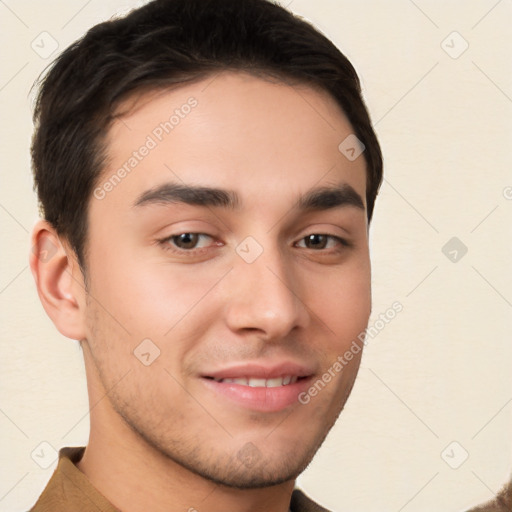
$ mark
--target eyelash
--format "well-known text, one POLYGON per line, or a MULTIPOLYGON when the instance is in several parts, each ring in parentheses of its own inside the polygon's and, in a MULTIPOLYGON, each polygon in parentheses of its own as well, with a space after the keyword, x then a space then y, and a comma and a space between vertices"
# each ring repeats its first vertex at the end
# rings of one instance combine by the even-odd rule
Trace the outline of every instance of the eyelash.
MULTIPOLYGON (((211 246, 191 249, 180 249, 171 246, 170 242, 182 235, 194 235, 205 236, 212 239, 215 238, 204 233, 194 232, 184 232, 176 234, 157 240, 158 244, 165 250, 180 255, 195 255, 202 254, 211 249, 211 246)), ((300 239, 301 242, 313 235, 320 235, 337 241, 341 247, 333 250, 323 249, 313 249, 305 247, 307 249, 317 252, 323 252, 329 254, 340 252, 344 249, 352 247, 352 244, 346 240, 338 236, 325 233, 313 233, 305 236, 300 239)))

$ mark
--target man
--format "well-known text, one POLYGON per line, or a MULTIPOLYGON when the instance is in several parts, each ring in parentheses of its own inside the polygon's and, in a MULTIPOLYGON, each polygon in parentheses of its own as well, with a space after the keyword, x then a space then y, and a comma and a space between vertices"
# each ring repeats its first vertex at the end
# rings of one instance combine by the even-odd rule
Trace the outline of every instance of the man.
POLYGON ((84 354, 90 405, 90 438, 86 447, 62 447, 58 467, 32 511, 92 510, 133 512, 152 511, 325 511, 294 487, 297 476, 306 468, 342 410, 356 378, 371 306, 368 230, 382 176, 382 158, 353 67, 328 39, 286 10, 266 0, 156 0, 121 19, 97 25, 59 57, 42 84, 35 112, 36 129, 32 149, 34 176, 44 218, 33 229, 31 267, 44 308, 62 335, 79 340, 84 354))

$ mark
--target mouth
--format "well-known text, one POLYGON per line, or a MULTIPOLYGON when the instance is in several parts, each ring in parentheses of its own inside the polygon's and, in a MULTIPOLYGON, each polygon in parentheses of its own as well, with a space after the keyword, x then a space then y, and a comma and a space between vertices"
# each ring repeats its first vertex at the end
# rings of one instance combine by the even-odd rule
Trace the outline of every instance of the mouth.
POLYGON ((309 386, 314 374, 311 368, 291 363, 284 363, 279 365, 267 366, 249 364, 235 366, 201 375, 202 381, 215 395, 216 400, 225 400, 229 405, 261 412, 277 412, 299 404, 298 395, 309 386))
POLYGON ((294 384, 302 379, 306 379, 308 377, 300 377, 296 375, 288 375, 283 377, 269 378, 267 379, 255 377, 229 378, 224 378, 204 377, 220 383, 229 383, 256 388, 264 387, 267 388, 274 388, 294 384))

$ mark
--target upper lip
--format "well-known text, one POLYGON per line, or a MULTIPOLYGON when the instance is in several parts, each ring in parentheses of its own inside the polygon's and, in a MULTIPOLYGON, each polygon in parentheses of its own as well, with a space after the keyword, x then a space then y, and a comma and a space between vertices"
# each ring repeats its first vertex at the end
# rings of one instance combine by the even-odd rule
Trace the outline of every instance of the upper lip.
POLYGON ((284 377, 288 376, 307 377, 313 374, 312 369, 308 366, 289 361, 269 364, 257 363, 242 363, 236 364, 220 369, 210 371, 202 374, 203 377, 208 377, 216 379, 245 378, 253 377, 263 379, 270 379, 284 377))

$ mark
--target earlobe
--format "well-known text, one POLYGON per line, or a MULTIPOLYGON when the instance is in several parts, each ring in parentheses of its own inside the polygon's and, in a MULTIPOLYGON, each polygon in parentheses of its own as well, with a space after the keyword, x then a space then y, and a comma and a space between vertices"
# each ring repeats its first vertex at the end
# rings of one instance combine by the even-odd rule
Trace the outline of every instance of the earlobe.
POLYGON ((78 340, 85 337, 83 317, 84 291, 83 281, 73 251, 63 243, 53 227, 47 221, 39 220, 33 230, 31 239, 30 266, 36 285, 39 297, 46 312, 61 334, 69 338, 78 340))

